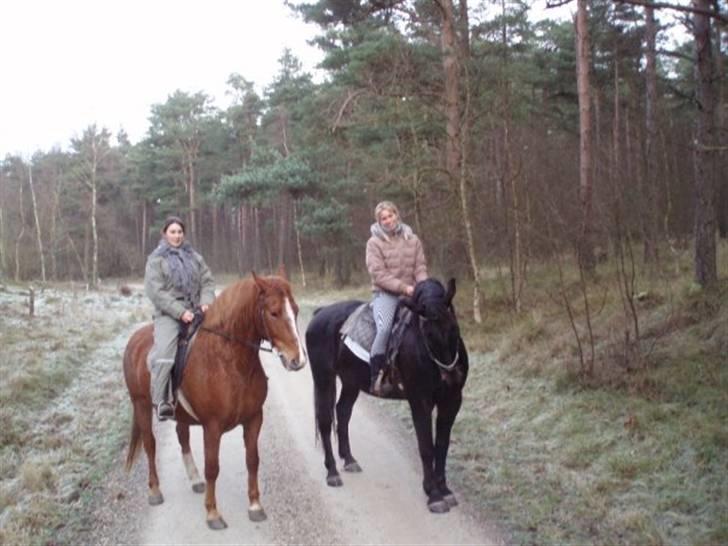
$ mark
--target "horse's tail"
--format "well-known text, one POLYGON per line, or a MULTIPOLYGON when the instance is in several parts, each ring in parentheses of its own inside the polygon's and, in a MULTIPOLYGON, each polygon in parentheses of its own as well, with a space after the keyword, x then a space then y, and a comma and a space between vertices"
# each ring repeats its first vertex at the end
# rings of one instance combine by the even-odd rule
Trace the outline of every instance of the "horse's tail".
POLYGON ((132 415, 132 425, 129 446, 125 466, 126 472, 130 471, 138 454, 141 442, 141 430, 136 419, 136 415, 132 415))

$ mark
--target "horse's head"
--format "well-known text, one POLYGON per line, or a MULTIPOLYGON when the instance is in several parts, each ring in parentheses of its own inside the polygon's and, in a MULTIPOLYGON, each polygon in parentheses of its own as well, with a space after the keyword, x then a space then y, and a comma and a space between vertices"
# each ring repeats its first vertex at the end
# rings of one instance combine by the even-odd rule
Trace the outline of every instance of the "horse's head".
POLYGON ((290 284, 284 279, 280 277, 259 277, 253 273, 253 278, 259 290, 258 298, 264 336, 270 341, 273 347, 278 353, 282 363, 286 369, 293 371, 301 369, 306 365, 307 357, 297 326, 298 307, 292 294, 290 284))
POLYGON ((434 360, 441 364, 449 365, 456 361, 460 337, 460 333, 452 302, 456 289, 455 279, 450 279, 446 289, 438 280, 430 278, 417 284, 413 296, 409 298, 403 298, 402 303, 419 316, 420 329, 425 339, 426 345, 434 360))

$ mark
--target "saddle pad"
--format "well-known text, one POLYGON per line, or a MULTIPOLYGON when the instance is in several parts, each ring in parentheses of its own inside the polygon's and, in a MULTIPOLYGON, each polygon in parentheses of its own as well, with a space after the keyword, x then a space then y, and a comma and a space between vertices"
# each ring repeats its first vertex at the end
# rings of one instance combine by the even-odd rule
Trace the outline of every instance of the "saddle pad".
POLYGON ((370 359, 370 351, 376 332, 376 326, 374 320, 372 308, 369 303, 364 303, 359 306, 349 316, 341 327, 339 332, 344 344, 360 359, 368 363, 370 359))
MULTIPOLYGON (((364 303, 355 309, 341 327, 339 332, 344 344, 359 358, 369 364, 370 358, 370 352, 376 333, 376 326, 372 308, 370 303, 364 303)), ((411 320, 412 312, 404 306, 399 306, 395 316, 394 324, 388 342, 386 357, 389 364, 394 363, 404 331, 411 320)))

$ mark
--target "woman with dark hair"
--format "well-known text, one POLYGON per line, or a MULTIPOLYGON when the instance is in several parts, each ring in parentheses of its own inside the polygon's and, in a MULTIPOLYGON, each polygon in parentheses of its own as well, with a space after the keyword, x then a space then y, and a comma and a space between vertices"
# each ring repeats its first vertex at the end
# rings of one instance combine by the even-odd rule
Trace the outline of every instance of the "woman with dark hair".
POLYGON ((366 245, 366 264, 371 278, 373 294, 372 305, 376 327, 376 333, 370 353, 371 379, 370 391, 377 395, 386 396, 393 386, 381 383, 386 362, 385 355, 389 336, 400 296, 412 296, 415 284, 427 278, 427 267, 422 243, 410 227, 402 222, 397 208, 391 201, 382 201, 376 206, 374 214, 376 222, 370 228, 371 236, 366 245))
POLYGON ((213 277, 203 258, 185 239, 185 226, 181 219, 175 216, 170 216, 165 220, 161 233, 162 237, 157 247, 148 257, 145 272, 145 292, 154 305, 154 344, 150 352, 151 392, 152 402, 157 408, 157 415, 160 421, 166 420, 174 415, 173 399, 170 377, 177 349, 180 322, 189 323, 194 319, 194 310, 198 308, 204 313, 215 298, 213 277))

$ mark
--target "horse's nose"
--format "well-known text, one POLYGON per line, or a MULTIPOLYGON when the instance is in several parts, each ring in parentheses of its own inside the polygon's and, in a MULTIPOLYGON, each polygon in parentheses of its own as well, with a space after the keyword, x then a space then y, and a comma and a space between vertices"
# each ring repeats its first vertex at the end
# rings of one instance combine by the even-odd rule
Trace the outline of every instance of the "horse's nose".
POLYGON ((290 371, 297 371, 301 369, 305 366, 306 362, 305 357, 299 360, 298 358, 290 359, 286 358, 283 354, 280 354, 280 359, 285 368, 290 371))

